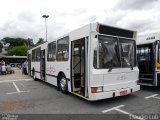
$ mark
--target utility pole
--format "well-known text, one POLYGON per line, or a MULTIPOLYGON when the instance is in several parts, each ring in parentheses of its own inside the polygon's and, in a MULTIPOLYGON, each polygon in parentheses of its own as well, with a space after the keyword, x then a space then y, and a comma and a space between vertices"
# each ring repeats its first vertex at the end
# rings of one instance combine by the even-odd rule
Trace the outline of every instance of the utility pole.
POLYGON ((47 20, 46 19, 49 18, 49 15, 44 15, 41 17, 45 18, 45 23, 46 31, 46 42, 47 40, 47 20))

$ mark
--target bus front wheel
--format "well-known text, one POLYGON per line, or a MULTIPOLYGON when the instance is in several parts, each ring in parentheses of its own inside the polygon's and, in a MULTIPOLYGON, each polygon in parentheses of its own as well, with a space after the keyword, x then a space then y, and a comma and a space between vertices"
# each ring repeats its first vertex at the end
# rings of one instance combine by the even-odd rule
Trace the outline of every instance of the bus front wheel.
POLYGON ((63 75, 61 75, 59 81, 60 79, 59 84, 60 89, 62 92, 63 93, 67 94, 68 92, 68 86, 66 77, 63 75))

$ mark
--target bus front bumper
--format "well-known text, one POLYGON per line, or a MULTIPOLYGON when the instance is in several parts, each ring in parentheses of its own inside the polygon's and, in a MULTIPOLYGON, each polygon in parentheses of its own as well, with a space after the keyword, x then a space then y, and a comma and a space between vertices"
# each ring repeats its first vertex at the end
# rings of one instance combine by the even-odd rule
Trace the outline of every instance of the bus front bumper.
POLYGON ((137 85, 135 86, 123 89, 116 90, 112 91, 105 92, 93 93, 90 94, 89 99, 90 101, 94 101, 103 99, 115 97, 120 96, 127 95, 137 91, 140 90, 140 85, 137 85))

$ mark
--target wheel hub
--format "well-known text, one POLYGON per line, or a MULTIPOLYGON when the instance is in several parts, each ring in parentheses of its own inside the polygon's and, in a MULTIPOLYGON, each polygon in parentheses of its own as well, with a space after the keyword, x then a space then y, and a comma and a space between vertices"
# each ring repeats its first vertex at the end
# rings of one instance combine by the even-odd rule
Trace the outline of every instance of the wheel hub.
POLYGON ((60 82, 60 83, 62 90, 65 90, 66 84, 66 79, 64 78, 62 78, 60 82))

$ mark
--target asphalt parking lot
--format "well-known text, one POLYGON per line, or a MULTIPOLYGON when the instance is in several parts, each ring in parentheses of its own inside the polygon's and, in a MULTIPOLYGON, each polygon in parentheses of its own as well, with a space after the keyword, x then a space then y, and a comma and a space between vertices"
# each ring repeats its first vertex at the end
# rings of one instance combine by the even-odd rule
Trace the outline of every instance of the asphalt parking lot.
MULTIPOLYGON (((58 91, 57 92, 57 88, 49 84, 40 81, 26 80, 19 80, 17 81, 0 81, 0 113, 26 114, 101 114, 105 115, 118 114, 129 116, 130 115, 155 114, 160 114, 160 87, 141 87, 141 90, 131 95, 113 98, 102 100, 91 102, 92 101, 87 101, 74 95, 70 94, 66 95, 58 91)), ((140 119, 142 118, 138 118, 136 119, 140 119)))

